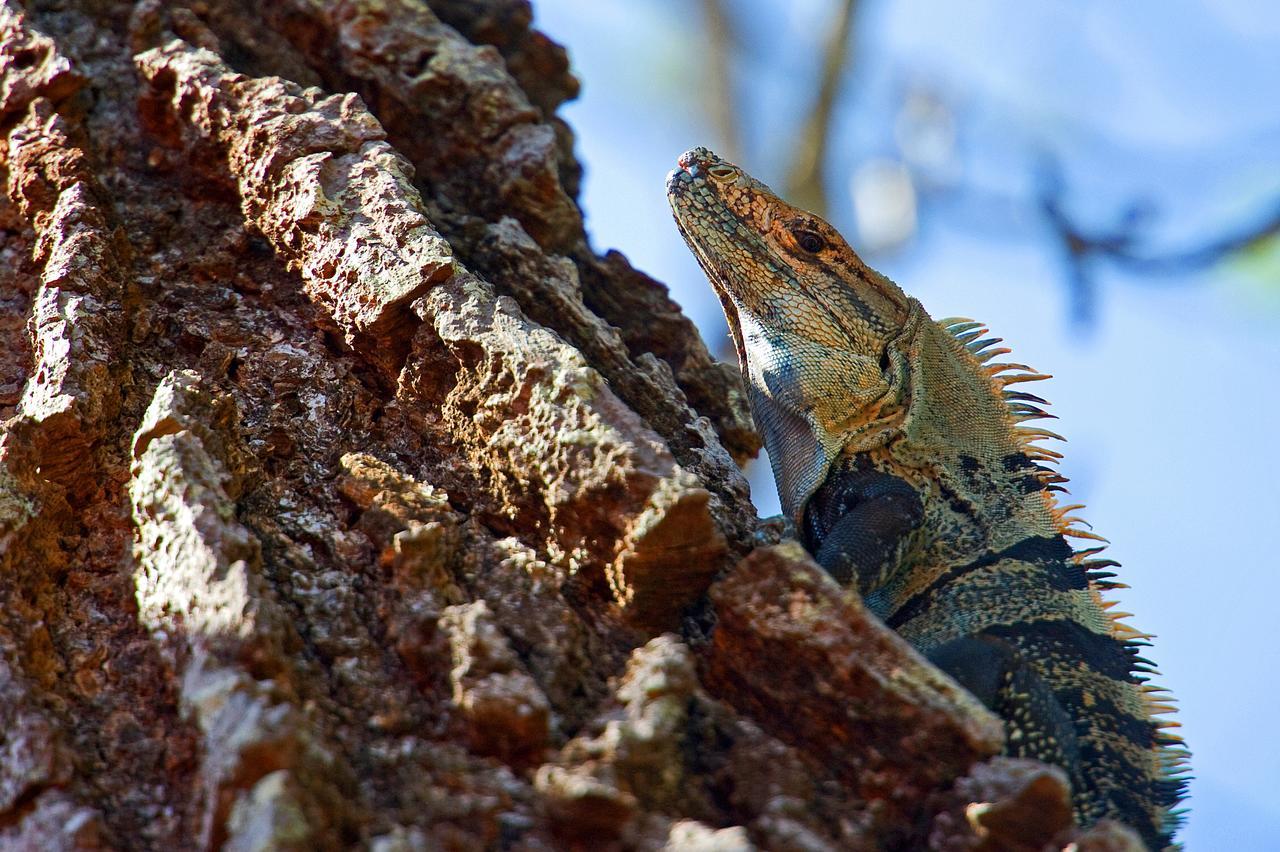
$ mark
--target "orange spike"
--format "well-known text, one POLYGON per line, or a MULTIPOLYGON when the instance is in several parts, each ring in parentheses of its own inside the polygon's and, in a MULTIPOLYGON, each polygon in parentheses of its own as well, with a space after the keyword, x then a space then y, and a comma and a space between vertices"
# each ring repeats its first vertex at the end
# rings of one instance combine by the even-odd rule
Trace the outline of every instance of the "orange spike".
POLYGON ((1109 540, 1095 533, 1075 528, 1069 528, 1062 531, 1063 535, 1068 537, 1094 540, 1109 543, 1109 540))
POLYGON ((995 357, 1011 353, 1012 349, 1005 347, 996 347, 982 353, 977 356, 980 363, 984 363, 995 357))
POLYGON ((1047 438, 1066 442, 1066 438, 1055 432, 1039 427, 1018 427, 1017 431, 1024 439, 1031 435, 1032 440, 1047 438))
MULTIPOLYGON (((973 341, 966 344, 966 348, 972 353, 976 355, 988 347, 1003 341, 1002 338, 991 337, 973 341)), ((984 328, 981 333, 985 333, 988 331, 984 328)))
MULTIPOLYGON (((1052 374, 1044 374, 1031 372, 1015 374, 1011 376, 1000 376, 995 379, 1000 382, 1005 386, 1018 383, 1044 380, 1052 378, 1052 374)), ((989 370, 995 370, 992 366, 989 370)))
POLYGON ((1153 634, 1144 633, 1119 620, 1113 620, 1112 629, 1117 636, 1126 640, 1142 639, 1142 640, 1155 638, 1153 634))

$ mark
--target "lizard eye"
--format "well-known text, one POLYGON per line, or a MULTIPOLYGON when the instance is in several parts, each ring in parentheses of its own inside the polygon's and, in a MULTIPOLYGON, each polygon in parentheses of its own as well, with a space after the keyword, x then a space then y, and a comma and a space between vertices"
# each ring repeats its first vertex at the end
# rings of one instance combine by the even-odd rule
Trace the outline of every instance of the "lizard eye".
POLYGON ((826 242, 821 235, 809 230, 803 229, 798 229, 791 232, 797 245, 806 252, 812 254, 816 254, 822 251, 826 246, 826 242))
POLYGON ((710 166, 707 170, 710 176, 719 180, 724 181, 730 180, 736 176, 736 169, 730 165, 722 164, 710 166))

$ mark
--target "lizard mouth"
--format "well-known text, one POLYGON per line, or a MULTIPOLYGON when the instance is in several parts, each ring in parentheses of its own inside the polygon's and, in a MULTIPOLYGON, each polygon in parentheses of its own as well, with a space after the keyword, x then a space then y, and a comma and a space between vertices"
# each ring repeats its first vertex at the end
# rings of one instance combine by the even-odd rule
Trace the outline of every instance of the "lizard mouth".
POLYGON ((707 254, 698 240, 694 238, 681 220, 677 214, 675 221, 677 229, 707 274, 708 279, 712 286, 723 295, 729 291, 727 284, 727 274, 725 269, 718 259, 707 254))
POLYGON ((677 159, 677 167, 669 172, 666 178, 665 187, 677 229, 704 271, 710 284, 725 307, 726 315, 732 317, 731 324, 736 320, 737 307, 735 303, 736 289, 733 285, 734 279, 728 266, 714 251, 710 251, 698 223, 700 213, 710 211, 704 188, 710 184, 706 170, 716 162, 706 149, 693 149, 684 153, 677 159))
POLYGON ((692 227, 689 220, 700 207, 696 190, 699 184, 707 182, 699 173, 699 164, 691 158, 692 152, 687 152, 678 159, 678 167, 668 173, 665 186, 677 229, 705 272, 709 282, 728 311, 733 302, 734 289, 732 285, 732 277, 723 261, 707 249, 696 227, 692 227))

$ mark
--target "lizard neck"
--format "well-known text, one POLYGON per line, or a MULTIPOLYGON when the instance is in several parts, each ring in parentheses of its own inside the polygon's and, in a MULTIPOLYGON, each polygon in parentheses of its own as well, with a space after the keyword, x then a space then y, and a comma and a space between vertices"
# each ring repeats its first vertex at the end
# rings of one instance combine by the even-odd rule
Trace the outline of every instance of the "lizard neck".
POLYGON ((900 437, 906 420, 911 375, 910 342, 922 322, 931 322, 917 305, 900 332, 887 345, 881 358, 864 356, 811 339, 784 332, 742 310, 734 310, 734 329, 753 417, 764 439, 785 513, 799 525, 804 506, 840 458, 883 447, 900 437), (859 379, 869 373, 877 378, 874 384, 859 379))
POLYGON ((890 448, 897 464, 930 473, 929 480, 943 484, 955 500, 975 506, 974 516, 983 520, 986 546, 1000 550, 1028 536, 1052 536, 1064 529, 1053 492, 1046 487, 1046 469, 1037 465, 1039 448, 1029 445, 1029 439, 1004 397, 1004 385, 981 360, 947 330, 925 317, 911 343, 909 360, 910 396, 901 430, 902 439, 890 448))
POLYGON ((1013 433, 1014 424, 1000 389, 983 368, 982 364, 951 334, 925 315, 911 337, 907 356, 910 381, 910 396, 902 426, 905 436, 913 443, 929 447, 953 449, 958 452, 1005 453, 1021 448, 1013 433))

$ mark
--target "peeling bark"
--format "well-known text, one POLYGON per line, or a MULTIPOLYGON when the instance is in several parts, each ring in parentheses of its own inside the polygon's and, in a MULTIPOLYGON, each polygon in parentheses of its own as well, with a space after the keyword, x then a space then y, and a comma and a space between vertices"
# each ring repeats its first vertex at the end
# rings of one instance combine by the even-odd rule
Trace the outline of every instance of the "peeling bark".
MULTIPOLYGON (((582 229, 571 131, 553 112, 578 90, 563 50, 533 28, 526 0, 282 0, 2 2, 0 13, 0 457, 0 849, 262 849, 1015 849, 1077 837, 1061 809, 1062 780, 1043 766, 987 759, 1000 748, 999 723, 830 582, 794 544, 763 546, 739 463, 759 449, 734 368, 714 361, 664 288, 615 254, 595 255, 582 229)), ((1107 827, 1076 838, 1081 848, 1125 848, 1124 829, 1107 827)))

